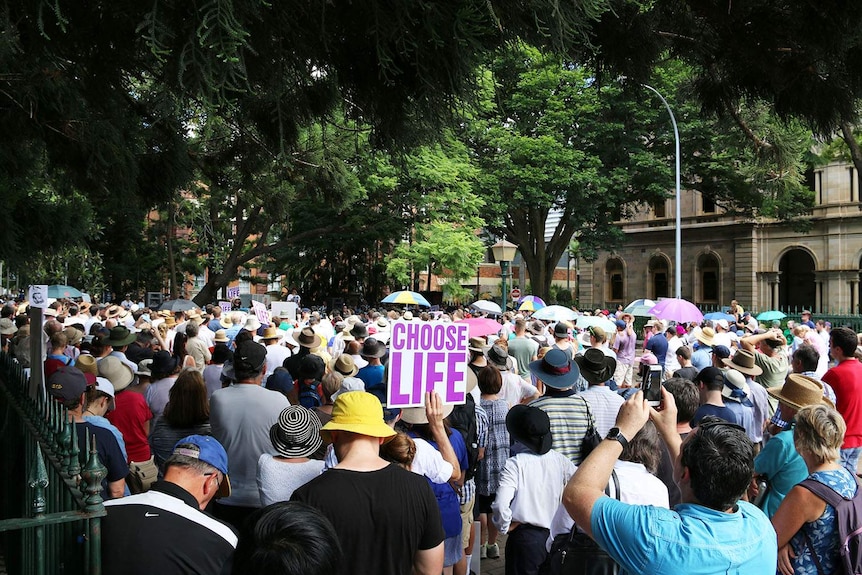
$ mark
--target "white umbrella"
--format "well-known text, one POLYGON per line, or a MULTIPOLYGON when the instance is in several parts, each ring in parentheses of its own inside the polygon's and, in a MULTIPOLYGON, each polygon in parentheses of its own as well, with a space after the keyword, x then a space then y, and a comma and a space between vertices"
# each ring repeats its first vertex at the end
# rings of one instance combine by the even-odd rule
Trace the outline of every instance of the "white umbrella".
POLYGON ((609 334, 613 333, 616 328, 613 322, 606 318, 598 316, 578 316, 576 322, 576 326, 581 329, 587 329, 588 327, 595 326, 600 327, 609 334))
POLYGON ((549 305, 535 312, 531 315, 531 318, 536 319, 550 321, 574 321, 578 316, 577 312, 569 308, 558 305, 549 305))
POLYGON ((468 307, 481 311, 489 313, 501 314, 502 312, 501 307, 493 301, 487 300, 478 300, 474 302, 468 307))

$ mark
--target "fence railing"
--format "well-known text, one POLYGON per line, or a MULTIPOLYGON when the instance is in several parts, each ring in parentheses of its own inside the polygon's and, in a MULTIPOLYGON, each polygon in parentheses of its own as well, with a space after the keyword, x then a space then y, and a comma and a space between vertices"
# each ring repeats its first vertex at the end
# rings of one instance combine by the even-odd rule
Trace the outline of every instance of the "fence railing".
POLYGON ((0 458, 3 477, 0 481, 0 552, 4 556, 7 573, 26 575, 101 575, 101 517, 105 515, 101 492, 101 481, 107 471, 97 457, 94 437, 88 453, 81 457, 74 423, 70 422, 66 410, 54 401, 46 399, 43 393, 30 394, 29 381, 20 365, 8 354, 0 353, 0 458))

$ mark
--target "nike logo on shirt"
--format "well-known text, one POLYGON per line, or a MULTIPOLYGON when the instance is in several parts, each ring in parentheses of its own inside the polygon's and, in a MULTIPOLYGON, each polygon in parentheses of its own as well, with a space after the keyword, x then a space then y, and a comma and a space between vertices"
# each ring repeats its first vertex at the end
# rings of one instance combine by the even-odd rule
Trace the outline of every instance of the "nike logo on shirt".
POLYGON ((145 512, 145 517, 158 517, 159 515, 159 514, 147 512, 145 512))

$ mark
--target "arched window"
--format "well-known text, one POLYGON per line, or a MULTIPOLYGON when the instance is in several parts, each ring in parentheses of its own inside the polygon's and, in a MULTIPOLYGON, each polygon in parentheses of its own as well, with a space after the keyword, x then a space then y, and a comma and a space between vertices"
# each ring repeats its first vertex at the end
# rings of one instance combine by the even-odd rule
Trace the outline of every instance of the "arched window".
POLYGON ((720 303, 720 268, 718 260, 714 254, 703 254, 698 258, 697 269, 699 280, 699 296, 696 300, 700 303, 716 304, 720 303))
POLYGON ((625 294, 624 271, 624 267, 622 261, 618 258, 610 258, 606 264, 606 300, 610 302, 622 302, 625 294))
POLYGON ((650 258, 648 271, 649 275, 648 290, 650 292, 647 296, 653 299, 663 297, 669 297, 670 293, 669 286, 669 262, 665 256, 657 254, 650 258))

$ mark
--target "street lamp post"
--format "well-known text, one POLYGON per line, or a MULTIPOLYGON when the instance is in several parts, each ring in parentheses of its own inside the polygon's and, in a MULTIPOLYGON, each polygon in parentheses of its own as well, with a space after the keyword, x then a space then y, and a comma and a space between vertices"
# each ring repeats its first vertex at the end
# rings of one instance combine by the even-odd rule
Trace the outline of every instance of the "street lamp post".
POLYGON ((669 113, 674 132, 675 142, 675 248, 675 274, 674 278, 675 290, 675 296, 677 299, 681 298, 681 220, 680 197, 680 139, 676 120, 671 108, 666 100, 656 89, 651 86, 646 84, 641 85, 656 94, 660 99, 669 113))
POLYGON ((517 249, 516 245, 504 239, 498 242, 491 247, 495 260, 500 263, 502 284, 501 288, 502 296, 502 303, 501 307, 504 314, 505 313, 507 304, 507 287, 506 280, 509 274, 509 264, 514 259, 517 249))

